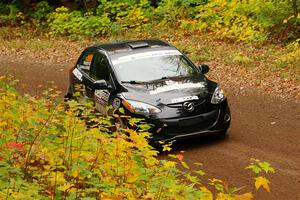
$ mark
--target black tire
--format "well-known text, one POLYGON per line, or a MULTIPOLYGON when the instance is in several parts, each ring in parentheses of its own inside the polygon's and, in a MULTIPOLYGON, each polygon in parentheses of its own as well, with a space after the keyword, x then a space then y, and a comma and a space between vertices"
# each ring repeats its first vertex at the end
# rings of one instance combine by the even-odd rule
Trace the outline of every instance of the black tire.
POLYGON ((221 131, 217 134, 220 135, 224 136, 228 134, 227 133, 228 129, 226 129, 221 131))

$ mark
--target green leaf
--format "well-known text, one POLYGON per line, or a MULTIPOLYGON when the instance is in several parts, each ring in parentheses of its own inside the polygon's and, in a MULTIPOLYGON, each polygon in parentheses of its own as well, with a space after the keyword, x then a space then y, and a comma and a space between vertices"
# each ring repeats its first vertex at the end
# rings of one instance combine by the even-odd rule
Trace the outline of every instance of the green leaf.
POLYGON ((194 172, 201 176, 204 176, 206 173, 202 170, 198 170, 194 171, 194 172))
POLYGON ((121 114, 125 114, 125 111, 123 107, 121 107, 118 109, 121 114))
POLYGON ((176 155, 172 154, 168 154, 169 157, 176 159, 177 158, 176 155))
POLYGON ((185 174, 185 177, 190 181, 193 183, 197 183, 198 185, 199 181, 198 177, 190 175, 191 174, 185 174))
POLYGON ((150 129, 152 127, 150 125, 146 124, 139 124, 138 127, 139 128, 143 131, 146 131, 150 129))
POLYGON ((218 183, 214 185, 216 190, 218 190, 218 191, 223 193, 224 191, 224 186, 221 184, 218 183))
POLYGON ((243 188, 229 187, 228 192, 230 194, 234 194, 241 190, 243 188))
POLYGON ((59 186, 57 189, 61 191, 65 191, 64 192, 68 190, 74 186, 74 184, 66 183, 68 184, 62 185, 64 186, 59 186))
POLYGON ((203 164, 199 162, 195 162, 197 163, 193 163, 198 166, 202 166, 203 164))
POLYGON ((252 171, 257 174, 261 172, 262 170, 260 167, 254 164, 251 164, 247 167, 245 168, 248 169, 252 171))
POLYGON ((271 166, 268 162, 259 162, 258 164, 261 168, 263 170, 267 173, 270 172, 275 173, 275 169, 272 167, 271 166))
POLYGON ((187 169, 190 169, 190 167, 188 166, 186 162, 182 161, 181 162, 182 166, 187 169))

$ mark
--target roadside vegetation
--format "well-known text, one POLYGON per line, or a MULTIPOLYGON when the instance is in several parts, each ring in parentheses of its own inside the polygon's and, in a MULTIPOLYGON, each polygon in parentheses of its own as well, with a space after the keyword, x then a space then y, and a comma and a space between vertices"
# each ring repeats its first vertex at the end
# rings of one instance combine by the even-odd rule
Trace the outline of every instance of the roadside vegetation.
MULTIPOLYGON (((169 160, 161 160, 157 159, 158 152, 148 144, 147 125, 140 123, 140 119, 129 118, 131 125, 136 125, 136 129, 121 129, 118 124, 111 123, 111 117, 103 118, 93 111, 91 102, 81 101, 69 101, 67 105, 56 99, 58 94, 54 89, 49 89, 40 96, 20 95, 14 88, 16 81, 12 81, 12 77, 1 77, 0 82, 0 149, 0 199, 7 199, 148 199, 202 199, 206 200, 215 199, 223 200, 236 199, 248 200, 253 199, 257 189, 270 192, 268 173, 275 173, 274 169, 269 163, 260 161, 252 158, 247 170, 253 171, 253 188, 238 188, 219 179, 206 176, 201 163, 195 163, 198 169, 193 171, 188 171, 189 167, 184 161, 184 152, 175 155, 169 154, 169 160)), ((170 144, 163 145, 163 151, 171 151, 170 144)), ((114 117, 121 117, 115 114, 114 117)))
POLYGON ((300 35, 299 2, 292 0, 277 1, 273 0, 264 1, 260 0, 241 1, 235 0, 228 1, 222 0, 212 1, 176 0, 150 1, 146 0, 138 1, 108 1, 104 0, 74 1, 7 1, 7 3, 0 3, 0 22, 2 26, 0 30, 0 46, 4 59, 13 59, 17 57, 41 63, 58 63, 70 66, 74 63, 79 54, 85 47, 95 43, 117 40, 149 38, 156 38, 165 40, 173 44, 189 56, 196 63, 205 63, 210 65, 213 72, 213 79, 239 92, 246 88, 259 88, 268 93, 281 96, 286 98, 291 97, 300 100, 300 35))
POLYGON ((298 11, 299 7, 297 0, 283 0, 279 1, 275 0, 252 0, 248 1, 232 0, 228 1, 224 0, 217 0, 213 1, 203 0, 140 0, 136 1, 132 0, 121 1, 117 0, 110 1, 104 0, 86 0, 72 1, 68 0, 56 1, 12 1, 6 0, 8 3, 1 3, 0 8, 1 14, 0 19, 3 24, 10 25, 21 25, 36 29, 44 29, 51 35, 74 35, 95 36, 104 35, 121 32, 128 29, 137 28, 141 31, 153 28, 153 25, 169 26, 197 32, 212 32, 220 38, 231 39, 235 41, 258 42, 262 42, 271 39, 290 41, 298 39, 300 33, 299 29, 300 25, 300 16, 298 11))

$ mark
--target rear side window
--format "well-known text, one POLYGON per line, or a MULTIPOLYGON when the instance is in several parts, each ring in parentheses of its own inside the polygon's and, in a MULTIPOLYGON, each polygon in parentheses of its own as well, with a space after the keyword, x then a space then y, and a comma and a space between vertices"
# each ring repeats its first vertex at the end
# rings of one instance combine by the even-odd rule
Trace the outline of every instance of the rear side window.
POLYGON ((79 69, 80 69, 87 73, 88 74, 89 74, 91 66, 92 61, 94 56, 94 53, 88 52, 84 54, 80 60, 79 64, 77 65, 79 69))
POLYGON ((108 62, 106 61, 106 57, 103 55, 98 53, 94 55, 94 59, 91 66, 91 70, 90 74, 93 79, 95 80, 99 80, 103 79, 107 81, 109 81, 109 77, 110 73, 109 71, 108 62))

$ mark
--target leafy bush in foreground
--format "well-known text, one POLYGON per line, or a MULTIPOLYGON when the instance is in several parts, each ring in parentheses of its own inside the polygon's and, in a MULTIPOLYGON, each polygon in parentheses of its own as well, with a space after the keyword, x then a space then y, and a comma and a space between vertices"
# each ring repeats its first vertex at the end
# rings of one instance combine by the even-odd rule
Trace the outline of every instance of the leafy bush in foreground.
MULTIPOLYGON (((62 103, 56 101, 57 94, 51 89, 43 93, 47 98, 34 97, 27 95, 22 96, 17 93, 12 84, 2 80, 5 77, 0 77, 0 199, 149 199, 213 199, 213 193, 201 183, 200 176, 205 175, 201 169, 195 172, 198 176, 176 169, 177 162, 168 160, 157 160, 158 152, 149 145, 146 139, 149 134, 142 129, 136 130, 117 128, 115 132, 111 132, 111 119, 98 116, 91 109, 91 104, 87 102, 79 104, 74 101, 69 102, 67 111, 62 103)), ((218 179, 211 179, 209 184, 215 188, 215 199, 252 199, 253 195, 249 193, 237 195, 238 189, 232 187, 218 179)), ((253 160, 247 168, 258 174, 275 170, 268 163, 257 160, 253 160)), ((262 176, 256 176, 255 188, 262 187, 269 191, 269 181, 262 176)), ((169 156, 178 161, 183 167, 189 168, 183 160, 183 154, 169 156)), ((169 150, 168 144, 164 149, 169 150)))

